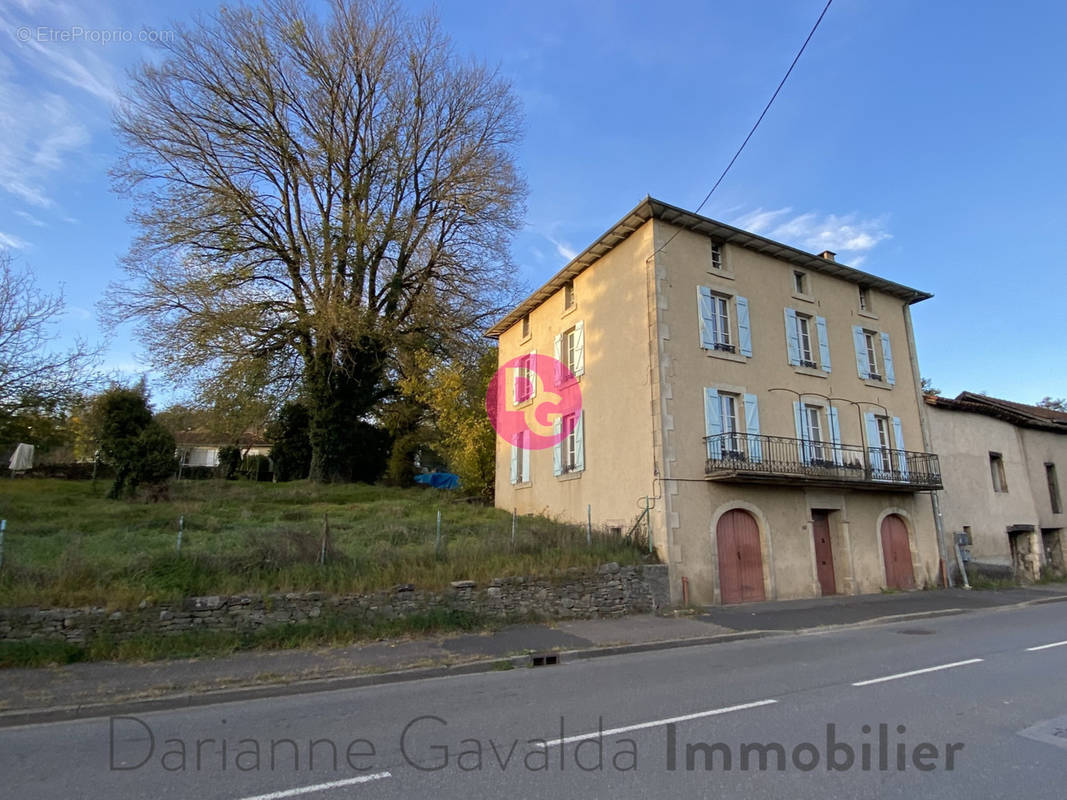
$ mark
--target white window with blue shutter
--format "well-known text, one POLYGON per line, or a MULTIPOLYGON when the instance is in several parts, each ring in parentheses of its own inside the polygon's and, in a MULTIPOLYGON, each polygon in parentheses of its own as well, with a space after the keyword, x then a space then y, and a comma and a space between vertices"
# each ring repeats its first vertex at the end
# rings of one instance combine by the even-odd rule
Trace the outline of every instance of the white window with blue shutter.
POLYGON ((799 366, 801 361, 799 336, 797 322, 796 310, 786 307, 784 311, 786 340, 787 344, 788 363, 793 366, 799 366))
POLYGON ((835 466, 843 466, 843 453, 841 445, 841 437, 838 413, 838 409, 832 407, 828 409, 828 423, 832 449, 832 458, 835 466))
POLYGON ((517 484, 530 482, 530 464, 529 431, 521 431, 516 436, 516 442, 511 448, 511 484, 517 484))
POLYGON ((899 417, 893 417, 892 422, 895 444, 897 451, 897 469, 904 481, 909 479, 909 473, 902 429, 902 424, 899 417))
POLYGON ((722 458, 722 422, 721 405, 718 391, 711 388, 704 388, 704 401, 707 449, 707 458, 717 460, 722 458))
POLYGON ((714 332, 714 321, 715 313, 713 296, 709 287, 698 286, 697 298, 698 302, 699 335, 701 349, 714 349, 716 342, 714 332))
POLYGON ((520 448, 513 443, 510 447, 510 483, 515 484, 519 482, 519 472, 521 460, 520 448))
POLYGON ((825 318, 820 316, 815 316, 818 341, 820 364, 822 370, 827 373, 831 373, 831 364, 827 322, 825 318))
POLYGON ((753 356, 751 326, 748 299, 742 296, 737 296, 734 298, 736 310, 738 330, 739 348, 741 355, 748 357, 753 356))
POLYGON ((803 404, 799 401, 794 401, 794 410, 796 431, 797 435, 798 457, 801 463, 806 465, 810 464, 811 458, 811 449, 809 439, 807 422, 805 418, 805 409, 803 404))
POLYGON ((514 374, 513 395, 513 401, 515 405, 519 405, 535 398, 537 393, 537 377, 533 368, 536 361, 536 351, 532 351, 519 360, 514 374))
POLYGON ((570 350, 572 363, 568 365, 575 376, 580 376, 584 374, 584 321, 578 321, 570 334, 572 338, 570 350))
POLYGON ((895 376, 892 353, 889 334, 885 332, 880 333, 884 371, 884 380, 891 385, 895 385, 895 376))
POLYGON ((866 380, 870 378, 868 351, 866 337, 864 329, 860 326, 853 326, 853 331, 856 361, 858 374, 861 379, 866 380))
POLYGON ((553 448, 553 472, 554 476, 560 476, 563 472, 563 442, 561 438, 562 424, 562 419, 557 417, 553 426, 554 437, 556 442, 553 448))
POLYGON ((584 471, 584 410, 577 415, 577 418, 571 436, 573 442, 571 471, 584 471))
POLYGON ((884 453, 884 444, 881 439, 881 432, 876 415, 872 412, 866 412, 864 416, 867 435, 867 449, 870 465, 874 479, 880 479, 877 473, 881 473, 885 471, 884 453))
POLYGON ((755 394, 746 393, 743 397, 743 401, 745 413, 745 429, 747 448, 747 456, 750 461, 758 463, 762 461, 762 443, 759 435, 760 431, 758 399, 755 394))

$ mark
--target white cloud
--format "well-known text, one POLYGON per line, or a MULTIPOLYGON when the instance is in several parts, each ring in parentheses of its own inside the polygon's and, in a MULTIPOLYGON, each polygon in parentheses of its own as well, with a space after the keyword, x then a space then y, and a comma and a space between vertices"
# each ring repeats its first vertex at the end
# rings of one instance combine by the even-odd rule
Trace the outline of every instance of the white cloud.
POLYGON ((785 242, 812 252, 831 250, 840 254, 848 254, 843 260, 857 266, 865 254, 892 235, 885 230, 887 222, 886 217, 861 218, 857 213, 820 215, 814 212, 794 214, 791 207, 770 210, 756 209, 738 217, 733 224, 743 229, 785 242))
POLYGON ((565 243, 551 237, 547 237, 555 247, 559 255, 569 261, 574 259, 577 255, 577 251, 565 243))
POLYGON ((29 246, 28 242, 13 234, 8 234, 0 231, 0 248, 13 249, 23 249, 29 246))
POLYGON ((23 210, 14 210, 15 215, 22 219, 29 224, 35 227, 44 227, 46 223, 29 213, 23 210))

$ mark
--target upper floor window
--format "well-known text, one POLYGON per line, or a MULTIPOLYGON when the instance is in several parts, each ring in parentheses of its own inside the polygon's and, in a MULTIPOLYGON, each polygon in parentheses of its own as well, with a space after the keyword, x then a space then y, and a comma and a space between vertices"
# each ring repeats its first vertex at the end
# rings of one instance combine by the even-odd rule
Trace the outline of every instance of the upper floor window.
POLYGON ((1004 493, 1008 491, 1004 465, 1002 454, 990 451, 989 456, 992 481, 994 492, 1000 493, 1004 493))
POLYGON ((568 310, 575 307, 575 299, 574 280, 567 280, 563 286, 563 290, 564 310, 568 310))
POLYGON ((859 310, 865 312, 871 311, 870 293, 868 287, 862 286, 858 286, 858 294, 859 310))
POLYGON ((858 375, 862 379, 883 382, 891 386, 895 384, 895 371, 889 333, 869 330, 859 326, 853 326, 853 331, 858 375))
POLYGON ((794 293, 802 295, 808 295, 808 278, 807 274, 801 271, 794 271, 793 275, 794 293))
POLYGON ((533 399, 536 393, 536 378, 533 368, 536 353, 532 352, 519 358, 514 374, 513 395, 513 401, 516 406, 533 399))
POLYGON ((698 290, 698 304, 700 343, 703 349, 728 353, 739 353, 749 358, 752 354, 752 345, 748 301, 745 297, 716 293, 708 287, 700 286, 698 290), (734 323, 733 312, 736 312, 736 328, 734 323))
POLYGON ((707 451, 707 458, 715 460, 744 460, 758 462, 762 460, 762 443, 760 439, 758 400, 755 394, 743 394, 711 388, 704 388, 704 401, 707 451))
POLYGON ((801 313, 792 308, 785 308, 785 320, 788 358, 790 365, 812 369, 821 368, 824 372, 831 373, 831 366, 827 323, 825 318, 801 313))
POLYGON ((514 484, 525 484, 531 481, 530 456, 530 431, 522 431, 516 434, 516 440, 511 449, 510 482, 514 484))
POLYGON ((1051 507, 1052 513, 1058 514, 1062 513, 1062 504, 1055 463, 1046 463, 1045 467, 1051 507))
POLYGON ((520 326, 521 334, 521 338, 524 339, 529 338, 531 332, 530 327, 530 318, 528 313, 522 317, 520 326))
POLYGON ((716 270, 722 270, 723 266, 723 259, 722 246, 719 242, 712 241, 711 246, 711 267, 716 270))
MULTIPOLYGON (((573 376, 581 376, 584 372, 584 321, 579 321, 573 326, 555 337, 555 358, 557 362, 568 369, 573 376)), ((561 369, 557 368, 556 382, 558 386, 562 381, 561 369)))

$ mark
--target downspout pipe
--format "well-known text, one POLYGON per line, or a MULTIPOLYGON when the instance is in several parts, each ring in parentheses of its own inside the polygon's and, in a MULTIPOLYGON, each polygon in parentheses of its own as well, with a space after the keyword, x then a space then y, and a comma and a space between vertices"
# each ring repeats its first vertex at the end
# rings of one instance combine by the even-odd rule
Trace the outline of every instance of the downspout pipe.
MULTIPOLYGON (((911 302, 904 302, 903 307, 909 352, 909 357, 919 414, 920 426, 924 450, 928 453, 933 453, 933 447, 927 418, 926 405, 921 386, 922 380, 918 362, 914 331, 910 310, 911 302)), ((941 508, 939 492, 935 490, 930 492, 940 562, 944 567, 948 588, 952 588, 954 584, 944 536, 944 524, 941 508)))

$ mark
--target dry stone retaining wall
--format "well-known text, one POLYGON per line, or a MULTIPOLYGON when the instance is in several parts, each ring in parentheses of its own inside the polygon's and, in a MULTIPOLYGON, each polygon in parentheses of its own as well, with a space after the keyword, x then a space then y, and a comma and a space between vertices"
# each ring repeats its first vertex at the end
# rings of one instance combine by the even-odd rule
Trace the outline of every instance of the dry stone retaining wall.
POLYGON ((365 595, 341 596, 312 593, 259 596, 215 596, 189 597, 181 604, 144 607, 130 612, 110 611, 104 608, 0 608, 0 639, 60 638, 77 644, 102 633, 121 641, 142 634, 185 632, 195 630, 246 631, 310 621, 325 615, 367 622, 392 619, 439 609, 465 611, 494 618, 535 617, 554 619, 606 617, 653 612, 670 606, 666 565, 621 566, 608 562, 591 574, 572 572, 553 578, 499 578, 480 588, 472 581, 455 581, 447 591, 431 592, 409 585, 365 595))

